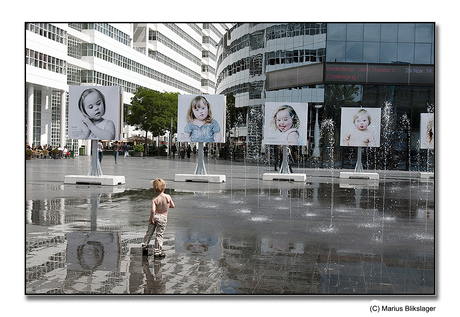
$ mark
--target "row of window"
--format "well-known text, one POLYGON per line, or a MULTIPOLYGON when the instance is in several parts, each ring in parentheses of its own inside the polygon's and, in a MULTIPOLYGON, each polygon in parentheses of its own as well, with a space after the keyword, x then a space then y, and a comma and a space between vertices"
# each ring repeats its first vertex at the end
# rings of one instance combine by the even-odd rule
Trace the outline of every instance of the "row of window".
POLYGON ((356 42, 328 41, 327 46, 327 62, 344 62, 367 63, 393 63, 424 64, 434 64, 434 44, 426 43, 394 43, 356 42))
MULTIPOLYGON (((222 53, 218 58, 218 65, 229 55, 234 53, 246 47, 250 47, 253 50, 260 49, 265 47, 265 41, 287 37, 314 35, 326 33, 326 23, 289 23, 287 24, 282 24, 276 25, 266 28, 265 32, 263 31, 258 31, 251 34, 247 34, 239 38, 234 40, 231 44, 227 46, 225 37, 220 43, 222 43, 222 53)), ((300 62, 301 56, 305 56, 303 52, 298 51, 297 53, 292 52, 292 60, 288 59, 286 63, 296 62, 300 62), (294 55, 296 54, 299 56, 298 61, 294 61, 294 55)), ((317 60, 312 61, 309 57, 306 61, 316 62, 317 60)), ((276 58, 273 63, 277 64, 276 58)), ((278 63, 285 63, 278 60, 278 63)), ((321 52, 321 57, 324 52, 321 52)))
POLYGON ((201 86, 204 87, 210 87, 214 89, 215 89, 215 83, 212 81, 208 79, 201 79, 201 86))
MULTIPOLYGON (((121 67, 128 69, 132 71, 140 74, 149 78, 157 79, 161 82, 168 82, 173 83, 171 86, 183 89, 187 91, 193 90, 193 87, 177 80, 169 76, 163 74, 155 70, 140 63, 134 61, 110 50, 104 48, 96 44, 86 43, 82 43, 82 56, 93 56, 107 61, 121 67)), ((200 76, 196 79, 199 80, 200 76)))
POLYGON ((390 43, 388 42, 399 43, 434 43, 434 23, 328 23, 327 32, 327 41, 354 41, 377 42, 390 43))
POLYGON ((66 37, 67 33, 66 31, 51 24, 47 23, 26 23, 26 30, 33 32, 49 39, 65 45, 66 45, 66 37))
POLYGON ((121 31, 107 23, 82 23, 82 29, 93 29, 98 31, 108 36, 125 45, 129 46, 131 41, 131 39, 129 35, 121 31))
POLYGON ((266 53, 265 56, 266 56, 265 65, 291 64, 292 63, 301 63, 305 62, 309 63, 324 62, 326 55, 326 49, 322 48, 322 49, 313 50, 309 49, 291 50, 280 50, 266 53))
POLYGON ((234 95, 244 93, 248 93, 249 95, 249 99, 261 99, 264 85, 264 81, 259 81, 255 82, 248 82, 236 85, 228 88, 219 93, 227 95, 231 93, 234 95))
POLYGON ((67 62, 61 59, 29 49, 26 49, 26 65, 30 65, 36 67, 44 69, 64 75, 66 74, 66 70, 67 62))
MULTIPOLYGON (((105 86, 118 86, 122 87, 125 92, 134 93, 139 85, 97 71, 89 70, 81 70, 80 75, 81 83, 87 83, 100 85, 105 86)), ((153 71, 148 77, 172 87, 179 89, 191 94, 199 94, 200 90, 179 81, 169 76, 163 74, 156 71, 153 71)))
POLYGON ((185 32, 175 24, 173 23, 164 23, 163 25, 167 27, 175 33, 194 47, 199 50, 201 50, 201 44, 188 34, 185 32))
MULTIPOLYGON (((213 32, 219 37, 217 38, 222 38, 223 34, 211 23, 203 23, 203 29, 209 29, 213 32)), ((223 24, 221 24, 225 30, 227 27, 223 24)))
MULTIPOLYGON (((149 41, 157 41, 163 44, 178 53, 197 65, 201 65, 201 60, 195 55, 189 52, 161 33, 157 31, 150 30, 149 33, 149 41)), ((200 46, 200 52, 201 50, 201 44, 200 46)))
POLYGON ((228 77, 233 75, 241 71, 249 70, 250 77, 253 77, 257 75, 262 75, 263 58, 263 54, 258 54, 250 57, 244 58, 233 63, 222 70, 217 79, 217 85, 219 85, 221 81, 228 77))
POLYGON ((201 79, 201 75, 188 68, 174 60, 161 53, 157 51, 155 51, 149 50, 148 56, 153 59, 158 61, 184 74, 198 81, 199 80, 201 79))
MULTIPOLYGON (((324 62, 325 58, 326 50, 322 49, 312 50, 302 49, 300 50, 281 50, 273 52, 269 52, 265 53, 265 66, 283 64, 302 63, 306 62, 309 63, 324 62)), ((258 54, 247 58, 242 59, 233 63, 222 70, 217 79, 217 85, 219 85, 222 80, 239 72, 249 69, 249 74, 251 78, 257 75, 262 75, 263 71, 263 54, 258 54)))
POLYGON ((269 40, 277 39, 287 37, 291 37, 309 35, 326 34, 326 23, 289 23, 285 24, 280 24, 266 28, 266 39, 269 40))

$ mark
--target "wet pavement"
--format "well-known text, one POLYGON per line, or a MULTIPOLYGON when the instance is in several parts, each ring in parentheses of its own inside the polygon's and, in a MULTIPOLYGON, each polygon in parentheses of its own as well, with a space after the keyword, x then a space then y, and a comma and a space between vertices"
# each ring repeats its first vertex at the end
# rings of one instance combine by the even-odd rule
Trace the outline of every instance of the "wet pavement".
POLYGON ((103 174, 125 176, 126 184, 118 186, 78 185, 64 185, 64 175, 86 175, 90 162, 90 157, 56 160, 34 160, 26 162, 25 240, 25 294, 39 294, 260 294, 331 295, 342 294, 435 295, 435 232, 434 180, 423 181, 415 172, 378 171, 381 179, 376 183, 363 180, 339 180, 339 170, 297 169, 293 172, 307 174, 307 182, 263 181, 262 174, 274 171, 272 166, 206 159, 205 163, 208 174, 224 174, 228 180, 224 183, 174 182, 175 173, 193 173, 197 161, 160 158, 119 158, 117 165, 112 157, 105 156, 102 162, 103 174), (164 242, 165 259, 154 259, 152 247, 149 256, 143 255, 140 246, 147 227, 153 193, 150 181, 159 177, 166 180, 167 190, 177 206, 169 212, 164 242))

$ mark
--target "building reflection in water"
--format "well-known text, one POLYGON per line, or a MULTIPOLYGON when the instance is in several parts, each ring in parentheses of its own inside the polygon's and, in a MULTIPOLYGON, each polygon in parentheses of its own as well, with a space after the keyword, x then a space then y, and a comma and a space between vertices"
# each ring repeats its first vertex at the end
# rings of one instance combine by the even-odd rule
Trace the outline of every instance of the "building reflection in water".
POLYGON ((164 238, 165 260, 142 255, 140 245, 145 230, 146 216, 150 201, 146 200, 147 190, 133 191, 107 196, 93 196, 89 199, 63 199, 27 202, 26 221, 28 225, 66 228, 63 233, 27 241, 26 289, 28 293, 71 294, 363 294, 376 293, 383 294, 432 293, 434 289, 434 213, 433 184, 426 184, 393 181, 379 184, 310 183, 292 188, 273 188, 234 190, 214 196, 206 194, 197 199, 200 194, 175 194, 176 206, 188 206, 172 211, 164 238), (401 252, 393 252, 402 247, 401 252))

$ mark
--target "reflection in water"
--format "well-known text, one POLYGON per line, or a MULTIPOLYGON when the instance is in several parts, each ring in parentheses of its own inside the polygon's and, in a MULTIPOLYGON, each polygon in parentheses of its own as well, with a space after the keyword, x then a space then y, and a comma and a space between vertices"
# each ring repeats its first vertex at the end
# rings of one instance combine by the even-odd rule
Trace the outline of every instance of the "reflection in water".
POLYGON ((332 181, 325 183, 310 183, 283 188, 263 188, 222 191, 217 195, 196 192, 192 193, 169 191, 174 197, 177 207, 170 212, 164 242, 165 259, 143 256, 140 247, 150 209, 151 189, 131 190, 120 193, 103 193, 90 199, 55 199, 28 201, 26 205, 26 223, 30 231, 27 238, 26 265, 26 292, 30 294, 42 293, 57 294, 311 294, 432 294, 434 290, 434 209, 433 184, 414 181, 393 181, 377 185, 342 184, 332 181))
POLYGON ((145 289, 144 294, 164 294, 166 290, 165 283, 162 277, 162 264, 160 260, 153 260, 153 275, 151 270, 149 261, 147 256, 142 256, 142 268, 146 278, 145 289))

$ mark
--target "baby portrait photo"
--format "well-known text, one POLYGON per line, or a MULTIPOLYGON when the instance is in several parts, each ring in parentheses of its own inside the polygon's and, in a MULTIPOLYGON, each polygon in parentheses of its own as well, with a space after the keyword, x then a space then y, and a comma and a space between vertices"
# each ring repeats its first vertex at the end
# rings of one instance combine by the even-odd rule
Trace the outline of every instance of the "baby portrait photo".
POLYGON ((177 128, 178 142, 200 142, 225 143, 225 95, 178 95, 178 119, 177 128))
POLYGON ((87 139, 110 140, 119 140, 122 111, 120 103, 121 95, 120 87, 116 86, 69 86, 69 93, 68 126, 68 137, 71 139, 87 139))
POLYGON ((264 138, 265 144, 278 145, 306 145, 307 127, 308 103, 294 103, 272 102, 265 102, 265 115, 264 138))
POLYGON ((381 112, 381 108, 342 108, 341 119, 341 138, 340 145, 343 146, 366 147, 380 147, 380 132, 381 112))
POLYGON ((420 148, 423 149, 434 149, 434 114, 432 113, 421 113, 420 126, 420 148))

